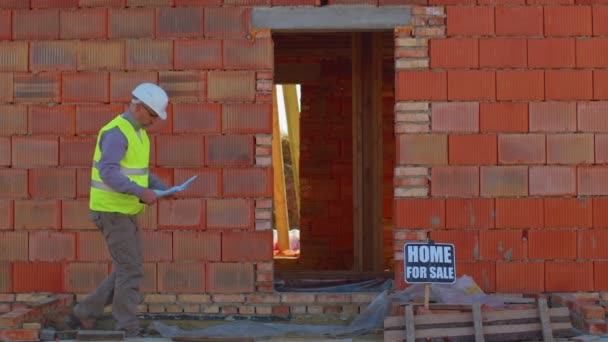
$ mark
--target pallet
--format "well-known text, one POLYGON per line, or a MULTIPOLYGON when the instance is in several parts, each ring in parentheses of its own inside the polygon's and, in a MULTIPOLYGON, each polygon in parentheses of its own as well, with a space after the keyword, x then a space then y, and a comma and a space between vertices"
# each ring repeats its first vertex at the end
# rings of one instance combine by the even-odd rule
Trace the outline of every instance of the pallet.
MULTIPOLYGON (((468 305, 468 311, 464 312, 414 315, 414 305, 406 305, 405 310, 405 316, 394 316, 386 318, 384 324, 384 342, 412 342, 448 338, 452 341, 494 342, 503 341, 526 341, 538 339, 548 342, 554 342, 554 337, 574 336, 568 308, 548 308, 546 299, 540 298, 536 309, 513 309, 482 311, 479 304, 468 305)), ((467 305, 458 305, 459 310, 467 306, 467 305)))

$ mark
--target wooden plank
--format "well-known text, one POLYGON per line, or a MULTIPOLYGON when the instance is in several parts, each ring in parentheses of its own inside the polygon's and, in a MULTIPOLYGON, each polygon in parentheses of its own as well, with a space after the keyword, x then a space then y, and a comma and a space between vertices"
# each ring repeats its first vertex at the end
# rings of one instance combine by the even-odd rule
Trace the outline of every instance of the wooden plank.
POLYGON ((255 338, 245 337, 175 337, 171 340, 178 342, 255 342, 255 338))
POLYGON ((407 306, 406 309, 405 313, 406 333, 406 341, 409 342, 415 342, 415 338, 416 334, 414 316, 413 311, 413 307, 411 306, 407 306))
POLYGON ((275 221, 278 237, 279 251, 284 251, 289 249, 289 234, 288 236, 289 227, 288 214, 286 202, 286 195, 284 174, 282 150, 278 114, 278 107, 276 91, 273 85, 273 119, 272 154, 274 207, 275 221))
MULTIPOLYGON (((459 327, 457 328, 443 328, 417 329, 415 336, 417 338, 432 338, 450 336, 474 336, 474 327, 459 327)), ((485 326, 484 331, 486 336, 496 334, 514 334, 535 331, 541 332, 541 323, 530 323, 528 324, 511 324, 503 325, 485 326)), ((567 329, 572 326, 567 323, 552 323, 551 326, 553 330, 558 330, 567 329)))
POLYGON ((288 130, 288 137, 292 169, 297 210, 299 215, 301 206, 300 205, 300 182, 299 171, 300 149, 300 111, 298 103, 296 85, 294 84, 286 84, 282 86, 283 88, 283 95, 285 106, 288 130))
POLYGON ((363 79, 361 74, 363 69, 362 52, 362 33, 352 33, 352 93, 352 144, 353 174, 353 240, 354 271, 364 271, 364 251, 363 242, 364 236, 363 232, 364 226, 364 211, 363 186, 364 182, 362 169, 363 161, 362 123, 363 109, 362 97, 363 89, 363 79))
POLYGON ((481 305, 477 303, 476 303, 472 305, 472 312, 474 328, 475 338, 475 342, 485 342, 484 335, 484 328, 482 324, 482 318, 481 305))
POLYGON ((80 330, 77 334, 77 340, 82 341, 121 341, 125 339, 124 331, 116 331, 94 330, 80 330))
POLYGON ((551 323, 548 311, 547 302, 545 298, 538 298, 538 310, 540 317, 541 329, 542 327, 543 340, 546 342, 553 342, 554 340, 552 331, 551 327, 551 323))

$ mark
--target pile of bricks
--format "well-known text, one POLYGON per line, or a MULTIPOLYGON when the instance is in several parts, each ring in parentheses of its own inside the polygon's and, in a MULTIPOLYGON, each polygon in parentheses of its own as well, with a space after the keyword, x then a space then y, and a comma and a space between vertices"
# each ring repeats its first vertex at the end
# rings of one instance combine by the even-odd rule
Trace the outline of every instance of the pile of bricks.
POLYGON ((574 327, 587 333, 597 335, 605 335, 608 331, 608 327, 606 321, 606 312, 608 309, 608 302, 606 302, 608 294, 601 293, 569 293, 567 294, 555 294, 551 296, 551 301, 553 306, 567 306, 570 311, 570 316, 574 327))
POLYGON ((57 295, 43 298, 34 302, 26 303, 16 303, 12 305, 13 310, 0 315, 0 341, 38 341, 42 324, 47 318, 52 316, 59 311, 68 307, 73 301, 73 295, 57 295))

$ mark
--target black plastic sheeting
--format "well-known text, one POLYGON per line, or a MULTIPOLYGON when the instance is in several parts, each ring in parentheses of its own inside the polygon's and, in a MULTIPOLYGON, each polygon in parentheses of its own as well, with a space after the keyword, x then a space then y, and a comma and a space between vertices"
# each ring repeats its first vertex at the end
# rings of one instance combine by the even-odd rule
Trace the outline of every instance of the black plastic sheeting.
POLYGON ((390 290, 393 286, 393 279, 385 279, 375 278, 373 279, 367 279, 363 280, 359 279, 288 279, 275 281, 275 290, 279 292, 381 292, 386 290, 390 290))

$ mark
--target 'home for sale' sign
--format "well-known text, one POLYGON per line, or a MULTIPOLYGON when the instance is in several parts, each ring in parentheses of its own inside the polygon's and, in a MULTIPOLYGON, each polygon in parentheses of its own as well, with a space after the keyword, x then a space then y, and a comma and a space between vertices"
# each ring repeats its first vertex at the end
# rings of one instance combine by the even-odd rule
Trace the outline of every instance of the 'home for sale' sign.
POLYGON ((453 244, 446 244, 429 242, 427 243, 406 243, 404 246, 404 275, 406 283, 454 283, 456 279, 455 260, 455 249, 453 244))

